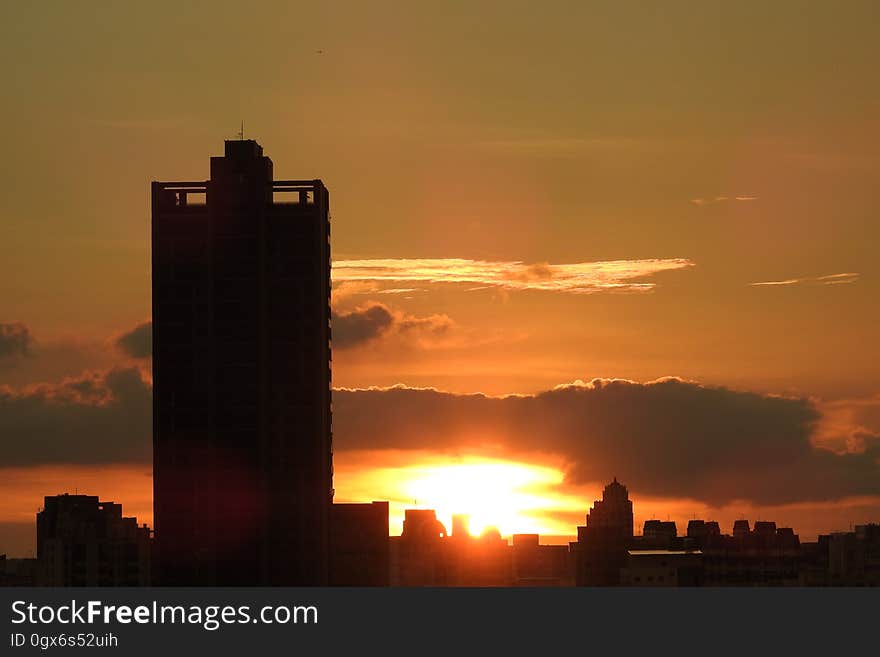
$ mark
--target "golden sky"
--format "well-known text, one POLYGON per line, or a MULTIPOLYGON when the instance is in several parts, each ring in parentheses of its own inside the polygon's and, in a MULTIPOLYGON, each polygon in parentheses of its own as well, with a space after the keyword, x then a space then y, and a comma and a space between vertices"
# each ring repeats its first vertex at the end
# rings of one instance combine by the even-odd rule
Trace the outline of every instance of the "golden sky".
MULTIPOLYGON (((807 399, 819 419, 806 421, 803 440, 869 459, 880 434, 880 303, 876 190, 880 181, 880 88, 875 84, 880 10, 875 2, 670 3, 509 1, 432 3, 286 2, 141 3, 8 3, 0 7, 4 148, 0 164, 0 325, 10 326, 0 340, 0 421, 4 440, 32 440, 51 431, 15 416, 28 403, 101 405, 68 385, 88 372, 99 387, 108 369, 133 365, 114 341, 149 318, 149 181, 205 179, 209 160, 244 122, 245 135, 260 140, 281 178, 323 178, 331 193, 334 276, 334 386, 356 389, 399 385, 458 393, 535 395, 578 380, 619 378, 646 383, 671 375, 704 386, 807 399)), ((584 514, 606 478, 628 480, 626 470, 580 476, 568 443, 548 455, 513 447, 500 429, 491 453, 467 457, 510 464, 502 489, 533 465, 517 511, 542 520, 511 522, 509 504, 497 521, 505 532, 535 527, 557 534, 556 512, 584 514)), ((347 468, 345 452, 338 455, 336 488, 346 499, 407 498, 418 468, 463 467, 444 445, 420 453, 403 473, 397 444, 371 452, 368 469, 347 468)), ((879 517, 878 492, 862 483, 783 502, 813 533, 879 517)), ((706 511, 733 518, 696 489, 659 495, 646 478, 657 517, 706 511)), ((77 468, 120 468, 87 486, 104 497, 126 489, 118 472, 139 471, 142 455, 137 445, 99 466, 83 456, 77 468)), ((28 468, 64 468, 47 437, 44 464, 36 455, 8 457, 5 468, 20 478, 28 468)), ((61 469, 39 480, 60 490, 34 491, 33 511, 42 495, 68 488, 61 469)), ((870 479, 870 463, 838 475, 841 481, 870 479)), ((768 499, 740 505, 754 515, 780 508, 768 499)), ((122 503, 145 515, 144 494, 133 492, 122 503)), ((0 495, 23 490, 2 479, 0 495)), ((437 485, 448 475, 420 472, 437 485)), ((5 506, 0 523, 14 520, 5 506)))

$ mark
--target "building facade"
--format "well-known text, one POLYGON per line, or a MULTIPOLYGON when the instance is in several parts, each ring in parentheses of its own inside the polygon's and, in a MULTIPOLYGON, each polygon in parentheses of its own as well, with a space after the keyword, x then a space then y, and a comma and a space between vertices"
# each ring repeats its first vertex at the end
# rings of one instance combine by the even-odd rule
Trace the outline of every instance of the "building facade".
POLYGON ((224 157, 211 157, 209 181, 152 183, 153 383, 154 405, 154 516, 157 553, 157 583, 165 585, 320 585, 328 583, 329 514, 332 495, 330 332, 330 251, 329 194, 321 181, 274 181, 273 164, 254 140, 226 141, 224 157))
POLYGON ((37 557, 35 583, 46 586, 148 586, 151 581, 151 541, 149 528, 145 525, 139 526, 135 518, 122 516, 122 505, 111 502, 101 502, 97 496, 63 494, 45 497, 43 509, 37 514, 37 557))
POLYGON ((615 479, 604 488, 602 500, 596 500, 586 518, 585 525, 577 528, 578 540, 570 545, 575 564, 575 581, 578 586, 619 586, 621 569, 626 563, 627 551, 633 539, 633 507, 626 487, 615 479))
POLYGON ((349 503, 331 505, 330 532, 330 586, 365 586, 380 587, 389 585, 390 554, 389 549, 389 503, 385 501, 375 501, 369 504, 349 503))

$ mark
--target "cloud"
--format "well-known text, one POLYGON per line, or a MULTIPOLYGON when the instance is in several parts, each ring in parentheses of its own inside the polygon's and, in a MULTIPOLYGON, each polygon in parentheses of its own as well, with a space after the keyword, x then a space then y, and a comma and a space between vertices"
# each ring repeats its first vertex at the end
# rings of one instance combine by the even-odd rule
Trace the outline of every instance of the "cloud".
POLYGON ((152 355, 152 322, 149 320, 140 324, 133 329, 121 335, 116 339, 115 344, 120 350, 131 358, 140 359, 150 358, 152 355))
POLYGON ((29 355, 31 346, 33 342, 33 338, 28 328, 24 323, 0 323, 0 360, 29 355))
POLYGON ((361 286, 360 291, 374 292, 389 286, 397 291, 410 289, 411 284, 466 284, 470 290, 490 287, 513 291, 534 290, 580 294, 589 294, 601 292, 644 292, 653 290, 657 284, 639 280, 662 272, 684 269, 694 266, 693 262, 680 258, 588 262, 567 264, 534 263, 530 264, 519 261, 492 261, 461 259, 383 259, 341 260, 333 263, 333 278, 335 287, 339 285, 351 293, 351 286, 361 286))
MULTIPOLYGON (((647 383, 602 379, 565 385, 538 394, 492 397, 480 394, 458 394, 404 387, 334 390, 334 443, 337 451, 388 450, 442 454, 485 453, 526 462, 564 462, 567 485, 583 485, 616 475, 644 496, 693 499, 716 507, 738 501, 761 505, 819 502, 880 494, 880 403, 876 400, 849 402, 858 412, 850 418, 843 415, 844 403, 828 406, 807 399, 782 397, 706 386, 670 377, 647 383)), ((149 463, 151 456, 151 388, 138 369, 126 367, 16 390, 0 387, 0 433, 4 438, 3 465, 149 463)))
POLYGON ((394 320, 393 316, 386 306, 379 304, 374 304, 349 312, 338 313, 334 311, 332 315, 333 346, 344 349, 366 343, 380 336, 389 329, 394 320))
POLYGON ((574 484, 605 480, 614 473, 645 495, 684 497, 718 505, 740 499, 762 504, 834 499, 846 496, 880 494, 880 441, 868 440, 861 452, 836 453, 812 443, 821 413, 811 401, 714 388, 671 378, 643 384, 620 380, 597 380, 560 387, 538 394, 497 398, 480 395, 459 395, 428 389, 397 388, 337 391, 334 395, 334 431, 336 448, 468 450, 482 446, 521 453, 562 455, 568 462, 567 481, 574 484))
POLYGON ((343 349, 354 348, 393 333, 411 337, 428 336, 440 336, 446 333, 454 326, 454 322, 447 316, 438 314, 420 317, 392 310, 385 304, 372 302, 348 312, 332 311, 332 331, 333 347, 343 349))
POLYGON ((729 201, 740 202, 749 202, 758 200, 758 196, 744 195, 738 195, 733 197, 725 196, 717 196, 709 199, 699 198, 691 199, 691 203, 698 206, 704 206, 727 202, 729 201))
MULTIPOLYGON (((369 302, 349 312, 332 310, 333 346, 340 349, 347 349, 362 345, 388 334, 394 333, 432 335, 439 335, 447 332, 455 323, 448 317, 438 314, 422 317, 415 316, 392 310, 385 303, 369 302)), ((152 322, 148 320, 116 338, 115 345, 128 356, 135 359, 144 359, 152 356, 152 322)))
POLYGON ((865 451, 873 441, 880 441, 880 394, 870 398, 848 399, 822 402, 818 405, 822 413, 822 418, 815 435, 814 442, 838 453, 859 453, 865 451))
POLYGON ((7 386, 0 387, 0 434, 3 438, 3 467, 44 463, 105 463, 131 461, 149 461, 151 454, 151 428, 152 412, 151 389, 137 368, 118 368, 103 372, 87 373, 55 383, 43 383, 15 390, 7 386))
POLYGON ((787 279, 771 281, 756 282, 749 284, 752 286, 785 286, 806 284, 815 285, 827 285, 848 284, 856 282, 859 278, 859 273, 849 272, 841 273, 815 277, 807 277, 787 279))

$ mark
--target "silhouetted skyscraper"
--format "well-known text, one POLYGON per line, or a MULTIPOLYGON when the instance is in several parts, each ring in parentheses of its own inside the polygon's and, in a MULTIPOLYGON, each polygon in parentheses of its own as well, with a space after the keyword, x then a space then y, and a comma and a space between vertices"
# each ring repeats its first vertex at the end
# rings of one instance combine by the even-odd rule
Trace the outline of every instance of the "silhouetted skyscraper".
POLYGON ((620 570, 626 562, 627 548, 633 537, 633 510, 627 488, 615 479, 604 487, 602 500, 596 500, 586 518, 585 526, 578 526, 578 541, 571 544, 576 566, 576 583, 580 586, 611 586, 618 585, 620 581, 620 570))
POLYGON ((273 181, 272 162, 254 140, 226 141, 224 157, 211 157, 211 180, 204 182, 152 183, 154 452, 154 499, 158 583, 178 585, 322 585, 327 583, 329 506, 332 500, 330 357, 330 256, 329 195, 321 181, 273 181))
POLYGON ((596 500, 586 517, 585 526, 589 528, 602 528, 628 539, 633 537, 633 511, 632 502, 628 497, 628 491, 626 487, 618 482, 615 476, 612 482, 606 485, 603 491, 602 500, 596 500))

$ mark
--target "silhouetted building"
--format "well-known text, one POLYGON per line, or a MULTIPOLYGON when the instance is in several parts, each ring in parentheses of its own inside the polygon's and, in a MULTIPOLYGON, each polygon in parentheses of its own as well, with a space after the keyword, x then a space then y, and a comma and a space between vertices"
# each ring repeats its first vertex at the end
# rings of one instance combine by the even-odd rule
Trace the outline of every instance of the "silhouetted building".
POLYGON ((663 521, 655 519, 646 520, 643 526, 642 542, 645 547, 652 547, 660 549, 672 547, 676 541, 677 537, 677 528, 675 522, 671 521, 663 521))
POLYGON ((541 545, 537 534, 518 534, 513 536, 513 545, 503 538, 497 528, 488 528, 477 538, 466 530, 467 516, 453 516, 454 534, 448 535, 433 510, 411 510, 406 510, 402 536, 391 538, 391 586, 458 586, 481 587, 534 586, 571 586, 574 580, 568 545, 541 545))
POLYGON ((611 532, 630 539, 633 535, 633 506, 628 497, 627 487, 618 482, 615 476, 612 481, 604 488, 602 500, 595 501, 586 517, 586 528, 608 528, 611 532))
POLYGON ((332 504, 330 519, 330 584, 336 586, 389 586, 389 502, 373 502, 369 504, 332 504))
POLYGON ((819 535, 816 542, 806 542, 801 544, 801 555, 799 571, 799 585, 804 586, 828 586, 832 585, 829 562, 830 542, 830 535, 819 535))
POLYGON ((63 494, 45 497, 44 508, 37 515, 37 584, 49 586, 148 586, 151 579, 150 551, 151 547, 150 531, 146 525, 138 526, 136 519, 123 517, 121 505, 110 502, 100 502, 97 496, 63 494))
POLYGON ((641 550, 628 550, 626 563, 621 572, 621 585, 626 586, 653 587, 700 586, 703 578, 702 555, 699 550, 651 549, 641 550))
POLYGON ((733 536, 736 538, 742 538, 747 537, 750 533, 750 528, 749 521, 745 519, 735 520, 733 527, 733 536))
POLYGON ((576 568, 576 585, 581 586, 614 586, 620 583, 620 570, 626 562, 627 551, 633 538, 633 520, 632 503, 629 499, 626 487, 617 482, 616 478, 604 488, 602 501, 595 501, 586 518, 585 526, 578 526, 578 541, 571 544, 576 568))
POLYGON ((716 535, 704 537, 701 547, 703 555, 703 582, 709 586, 797 586, 800 582, 800 571, 801 549, 799 538, 791 528, 777 528, 775 522, 759 521, 755 523, 755 529, 751 531, 747 520, 738 520, 734 523, 733 535, 716 535))
POLYGON ((168 585, 319 585, 328 583, 329 516, 332 493, 330 342, 330 256, 329 195, 321 181, 275 181, 271 161, 254 140, 226 141, 224 157, 212 157, 208 182, 153 182, 152 191, 154 505, 158 583, 168 585))
POLYGON ((401 536, 390 537, 391 561, 391 586, 444 586, 449 584, 448 570, 449 566, 442 540, 447 536, 446 527, 437 519, 435 510, 406 509, 401 536))
POLYGON ((569 545, 540 545, 539 534, 514 534, 512 538, 512 577, 514 586, 532 586, 549 587, 570 586, 574 584, 574 571, 569 552, 569 545))
POLYGON ((38 583, 37 578, 37 567, 38 561, 34 558, 7 558, 7 554, 0 554, 0 587, 9 587, 34 586, 38 583))
POLYGON ((489 527, 478 538, 468 534, 461 538, 449 537, 442 542, 442 553, 446 566, 446 584, 450 586, 505 587, 512 585, 512 556, 510 546, 501 536, 497 528, 489 527))
POLYGON ((840 532, 831 534, 828 539, 828 562, 829 580, 832 585, 847 586, 880 586, 880 524, 856 525, 853 532, 840 532))
POLYGON ((720 536, 721 532, 717 521, 706 521, 699 519, 689 520, 686 534, 688 546, 699 549, 704 545, 705 541, 720 536))

